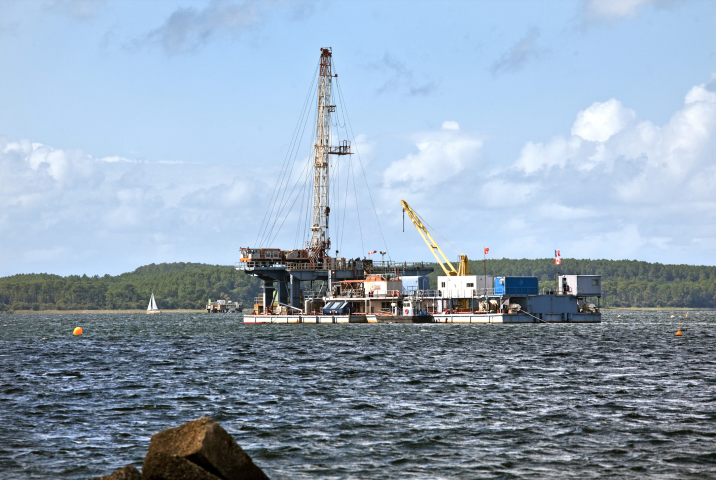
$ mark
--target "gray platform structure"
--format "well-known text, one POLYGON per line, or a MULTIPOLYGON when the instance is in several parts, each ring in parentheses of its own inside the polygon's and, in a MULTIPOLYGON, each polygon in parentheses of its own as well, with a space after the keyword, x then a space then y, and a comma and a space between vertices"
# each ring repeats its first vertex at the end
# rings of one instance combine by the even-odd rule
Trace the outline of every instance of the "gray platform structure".
POLYGON ((333 284, 339 282, 347 280, 364 280, 367 275, 410 276, 424 276, 433 272, 434 268, 423 262, 400 262, 384 261, 332 259, 328 263, 335 268, 317 268, 302 264, 293 265, 270 262, 237 262, 235 268, 260 279, 264 282, 261 301, 262 305, 271 305, 275 296, 280 306, 287 306, 291 310, 296 312, 303 309, 303 300, 307 297, 328 296, 333 284), (319 282, 326 287, 318 291, 311 289, 301 290, 301 282, 319 282))

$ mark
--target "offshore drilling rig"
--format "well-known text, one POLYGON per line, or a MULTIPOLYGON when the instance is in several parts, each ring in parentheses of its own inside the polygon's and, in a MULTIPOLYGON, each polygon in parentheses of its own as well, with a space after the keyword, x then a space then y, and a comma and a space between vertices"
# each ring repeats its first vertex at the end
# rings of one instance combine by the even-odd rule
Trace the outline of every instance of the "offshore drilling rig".
POLYGON ((432 272, 433 268, 422 262, 415 263, 372 260, 358 257, 351 259, 330 256, 331 240, 329 236, 329 217, 331 210, 331 178, 330 161, 333 156, 339 157, 353 154, 350 141, 344 139, 339 145, 331 146, 331 114, 337 110, 333 100, 333 80, 338 75, 333 73, 332 49, 322 47, 318 73, 317 96, 316 134, 313 151, 312 209, 310 235, 302 248, 287 250, 271 247, 241 247, 241 260, 236 265, 237 269, 263 280, 263 294, 259 301, 263 314, 283 313, 294 314, 302 311, 305 298, 331 297, 335 283, 348 280, 364 280, 368 275, 372 278, 379 276, 385 280, 402 276, 423 276, 432 272), (318 290, 301 288, 301 282, 311 282, 312 288, 317 280, 320 285, 318 290))

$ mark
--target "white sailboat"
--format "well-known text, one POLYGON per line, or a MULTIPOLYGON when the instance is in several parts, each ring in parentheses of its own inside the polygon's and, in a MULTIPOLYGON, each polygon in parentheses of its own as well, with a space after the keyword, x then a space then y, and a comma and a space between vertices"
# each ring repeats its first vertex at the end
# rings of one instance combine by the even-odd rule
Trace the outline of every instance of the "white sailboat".
POLYGON ((147 313, 150 314, 156 314, 161 313, 161 311, 157 306, 155 299, 154 294, 152 293, 147 309, 147 313))

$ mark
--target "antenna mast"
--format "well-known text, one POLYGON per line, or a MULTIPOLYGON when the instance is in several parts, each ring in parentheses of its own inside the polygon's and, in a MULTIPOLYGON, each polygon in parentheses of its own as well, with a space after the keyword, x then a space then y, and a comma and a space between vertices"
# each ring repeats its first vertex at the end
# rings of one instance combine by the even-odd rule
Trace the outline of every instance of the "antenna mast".
POLYGON ((330 147, 330 114, 335 111, 335 105, 331 104, 332 90, 332 49, 323 47, 321 51, 318 90, 317 121, 314 163, 314 183, 313 210, 310 242, 308 246, 310 262, 318 265, 330 249, 330 238, 328 238, 328 223, 330 211, 329 200, 329 155, 343 155, 350 154, 350 145, 348 141, 343 141, 339 147, 330 147))

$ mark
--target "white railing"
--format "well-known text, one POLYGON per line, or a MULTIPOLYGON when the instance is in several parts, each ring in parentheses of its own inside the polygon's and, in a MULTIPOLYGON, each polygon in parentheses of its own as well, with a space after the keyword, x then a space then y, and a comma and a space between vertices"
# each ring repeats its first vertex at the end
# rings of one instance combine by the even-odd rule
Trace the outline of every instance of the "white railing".
POLYGON ((426 268, 430 266, 424 262, 365 261, 343 260, 342 258, 338 258, 324 264, 325 263, 312 264, 309 262, 289 262, 274 260, 268 260, 246 261, 235 262, 235 268, 238 270, 251 270, 257 268, 264 268, 268 267, 285 268, 289 270, 363 270, 367 273, 390 273, 401 270, 419 268, 426 268))

